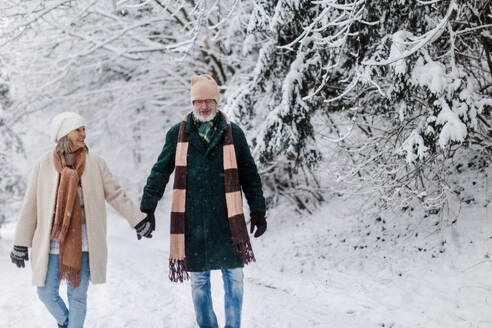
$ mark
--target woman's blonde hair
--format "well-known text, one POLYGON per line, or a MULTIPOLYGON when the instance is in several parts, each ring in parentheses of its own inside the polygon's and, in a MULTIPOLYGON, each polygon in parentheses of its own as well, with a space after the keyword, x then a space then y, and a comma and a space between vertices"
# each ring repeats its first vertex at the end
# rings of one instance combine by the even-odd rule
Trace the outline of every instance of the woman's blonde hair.
MULTIPOLYGON (((72 146, 70 141, 68 137, 68 135, 66 135, 64 136, 58 140, 58 142, 56 146, 56 151, 60 154, 62 155, 73 152, 72 151, 72 146)), ((88 148, 86 145, 85 148, 86 152, 88 152, 88 148)))
POLYGON ((71 153, 71 143, 68 137, 68 135, 66 135, 64 136, 58 140, 58 142, 56 146, 56 151, 61 154, 71 153))

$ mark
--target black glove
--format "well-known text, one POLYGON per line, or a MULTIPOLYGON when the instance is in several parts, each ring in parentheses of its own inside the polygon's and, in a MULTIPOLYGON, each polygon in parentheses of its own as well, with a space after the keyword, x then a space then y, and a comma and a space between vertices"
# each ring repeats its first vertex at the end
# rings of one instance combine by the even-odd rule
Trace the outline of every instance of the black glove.
POLYGON ((147 217, 144 219, 147 219, 148 217, 150 224, 151 222, 151 230, 152 232, 155 231, 155 226, 156 228, 155 221, 154 210, 142 210, 142 212, 147 214, 147 217))
POLYGON ((137 235, 137 239, 139 240, 143 237, 148 238, 152 238, 152 232, 155 231, 155 217, 153 211, 143 211, 148 214, 147 215, 144 219, 135 226, 135 228, 137 235))
POLYGON ((25 261, 29 261, 28 252, 28 248, 24 246, 16 246, 14 245, 13 249, 10 254, 10 256, 12 263, 16 264, 18 268, 25 267, 25 261))
POLYGON ((254 236, 256 238, 260 236, 266 231, 267 227, 267 223, 265 217, 265 212, 258 211, 254 211, 252 212, 251 213, 251 218, 250 233, 253 233, 255 226, 257 228, 255 233, 254 236))

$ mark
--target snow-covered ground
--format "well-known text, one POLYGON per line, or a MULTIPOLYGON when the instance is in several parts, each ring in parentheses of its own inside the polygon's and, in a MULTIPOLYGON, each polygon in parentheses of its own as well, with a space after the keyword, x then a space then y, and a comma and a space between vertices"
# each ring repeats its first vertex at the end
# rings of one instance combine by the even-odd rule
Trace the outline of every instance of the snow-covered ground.
MULTIPOLYGON (((364 199, 333 199, 311 216, 300 216, 288 206, 281 206, 269 213, 269 228, 264 236, 252 241, 258 262, 245 268, 245 294, 243 312, 243 327, 300 327, 361 328, 382 327, 405 328, 427 327, 492 328, 492 220, 490 208, 490 194, 480 191, 475 203, 462 207, 458 220, 450 226, 443 226, 440 233, 434 233, 437 222, 433 216, 423 217, 422 212, 409 215, 360 213, 364 199)), ((109 218, 109 249, 108 281, 105 285, 90 285, 86 327, 157 327, 195 327, 189 282, 179 285, 169 283, 167 277, 169 199, 167 195, 158 208, 157 232, 151 240, 137 241, 135 234, 122 219, 112 212, 109 218)), ((35 288, 30 285, 30 269, 20 270, 10 263, 9 256, 15 224, 10 222, 0 230, 0 328, 33 327, 48 328, 57 326, 37 297, 35 288)), ((220 323, 224 324, 223 293, 220 275, 216 273, 211 280, 215 307, 220 323)))

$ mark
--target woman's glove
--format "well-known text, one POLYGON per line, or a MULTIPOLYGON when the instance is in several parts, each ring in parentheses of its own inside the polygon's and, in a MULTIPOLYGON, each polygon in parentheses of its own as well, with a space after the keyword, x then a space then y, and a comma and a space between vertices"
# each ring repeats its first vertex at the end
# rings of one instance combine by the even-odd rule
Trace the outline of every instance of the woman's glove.
POLYGON ((24 246, 16 246, 14 245, 13 249, 10 254, 10 256, 12 263, 16 264, 18 268, 25 267, 25 261, 29 261, 28 252, 28 248, 24 246))
POLYGON ((144 212, 148 214, 147 215, 144 219, 135 226, 135 228, 137 235, 137 239, 139 240, 143 237, 148 238, 152 238, 152 232, 155 231, 155 217, 153 211, 148 211, 150 212, 144 212))

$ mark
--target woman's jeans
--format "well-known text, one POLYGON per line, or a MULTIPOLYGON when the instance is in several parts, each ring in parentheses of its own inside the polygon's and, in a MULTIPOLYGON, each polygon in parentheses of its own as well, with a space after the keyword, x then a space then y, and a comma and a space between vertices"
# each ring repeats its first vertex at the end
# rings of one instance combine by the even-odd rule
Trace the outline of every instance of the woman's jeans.
MULTIPOLYGON (((190 272, 191 278, 192 295, 197 322, 200 328, 218 328, 217 319, 213 309, 211 294, 210 279, 210 271, 202 272, 190 272)), ((240 328, 243 294, 243 268, 235 268, 233 269, 221 269, 224 284, 225 298, 225 306, 226 328, 240 328)))
POLYGON ((49 254, 49 260, 45 287, 37 287, 38 296, 51 314, 56 320, 59 325, 66 326, 70 328, 82 328, 84 323, 87 305, 87 293, 90 276, 88 252, 82 252, 81 279, 79 287, 75 288, 69 283, 67 283, 67 295, 69 306, 69 310, 59 295, 59 287, 60 283, 59 274, 59 254, 49 254))

